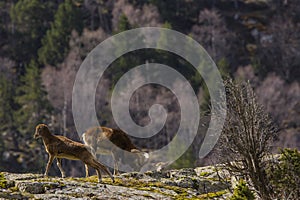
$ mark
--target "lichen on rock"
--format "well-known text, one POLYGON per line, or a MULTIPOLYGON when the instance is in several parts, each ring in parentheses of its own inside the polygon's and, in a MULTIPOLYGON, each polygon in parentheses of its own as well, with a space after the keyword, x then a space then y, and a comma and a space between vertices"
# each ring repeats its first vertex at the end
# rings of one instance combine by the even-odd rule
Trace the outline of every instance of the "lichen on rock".
POLYGON ((40 174, 18 174, 3 172, 1 178, 1 183, 5 186, 0 193, 0 198, 27 199, 108 199, 168 199, 205 199, 211 196, 215 198, 222 196, 229 192, 225 189, 229 186, 216 179, 216 173, 211 170, 207 173, 207 169, 203 168, 205 172, 205 176, 198 175, 202 173, 200 169, 189 169, 167 170, 159 172, 155 171, 150 171, 143 173, 135 172, 125 173, 115 177, 115 184, 107 177, 103 177, 103 183, 97 183, 97 177, 93 176, 86 178, 72 178, 44 177, 40 174))

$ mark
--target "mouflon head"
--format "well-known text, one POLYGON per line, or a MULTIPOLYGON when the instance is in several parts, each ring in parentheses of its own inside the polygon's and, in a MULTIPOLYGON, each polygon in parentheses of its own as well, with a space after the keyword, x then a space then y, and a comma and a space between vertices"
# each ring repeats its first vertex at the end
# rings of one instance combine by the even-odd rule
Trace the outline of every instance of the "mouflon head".
POLYGON ((39 138, 48 133, 49 133, 49 130, 47 125, 43 124, 40 124, 36 126, 36 128, 34 136, 35 139, 39 138))

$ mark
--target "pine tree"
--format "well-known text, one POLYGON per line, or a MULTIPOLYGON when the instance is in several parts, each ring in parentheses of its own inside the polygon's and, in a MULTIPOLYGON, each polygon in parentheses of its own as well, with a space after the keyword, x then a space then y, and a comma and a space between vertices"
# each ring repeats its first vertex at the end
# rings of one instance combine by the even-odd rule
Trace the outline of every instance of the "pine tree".
POLYGON ((16 98, 16 102, 19 106, 19 109, 15 113, 15 120, 18 125, 18 130, 22 135, 26 137, 30 132, 30 138, 32 132, 37 124, 38 123, 42 122, 49 116, 50 106, 46 98, 46 93, 43 91, 40 78, 40 71, 37 63, 33 60, 31 60, 30 64, 27 65, 25 69, 26 70, 25 75, 21 77, 21 85, 17 89, 18 94, 16 98))
POLYGON ((118 25, 118 31, 120 32, 128 30, 132 28, 128 20, 128 19, 125 14, 122 14, 120 17, 118 25))
POLYGON ((12 127, 13 119, 13 87, 11 82, 5 76, 1 74, 0 77, 0 131, 3 131, 11 128, 12 127))
MULTIPOLYGON (((215 80, 219 79, 217 78, 215 72, 214 72, 206 70, 203 71, 207 74, 212 74, 208 77, 210 78, 207 80, 211 82, 207 83, 203 81, 202 76, 200 79, 202 91, 203 92, 202 97, 203 98, 202 102, 200 106, 201 111, 205 114, 206 114, 210 113, 211 105, 211 100, 209 91, 207 86, 208 84, 213 85, 215 80)), ((222 59, 221 60, 218 64, 218 70, 222 78, 223 79, 224 79, 230 76, 229 75, 227 67, 228 66, 225 59, 226 58, 222 59)))
MULTIPOLYGON (((12 131, 13 123, 13 93, 12 84, 2 73, 0 76, 0 156, 1 154, 0 159, 1 163, 3 163, 3 152, 5 151, 6 147, 6 141, 5 139, 7 134, 8 134, 12 131)), ((0 168, 0 171, 3 170, 3 164, 0 168)))
POLYGON ((12 34, 11 49, 11 53, 14 60, 25 63, 29 63, 30 60, 36 57, 37 51, 41 46, 41 40, 44 35, 49 27, 48 21, 52 21, 53 15, 53 2, 42 2, 38 0, 20 0, 10 8, 10 17, 12 21, 14 30, 12 34))
POLYGON ((279 199, 299 199, 300 195, 300 187, 299 189, 300 181, 299 175, 300 173, 300 152, 296 149, 291 149, 285 148, 287 149, 281 149, 281 154, 279 158, 279 162, 276 163, 271 165, 269 170, 268 173, 271 178, 271 181, 273 185, 274 190, 276 191, 277 197, 279 199))
MULTIPOLYGON (((116 83, 121 76, 133 66, 136 66, 137 62, 136 61, 138 58, 134 55, 136 54, 131 52, 130 54, 120 56, 112 65, 112 68, 111 73, 113 76, 111 77, 113 83, 116 83)), ((128 19, 124 13, 120 17, 118 25, 118 33, 131 29, 132 27, 128 20, 128 19)), ((126 37, 123 39, 115 42, 115 46, 117 46, 118 47, 116 52, 112 52, 112 53, 116 53, 117 55, 121 52, 126 51, 129 42, 126 37)), ((135 42, 129 41, 133 44, 135 42)), ((123 37, 123 35, 120 36, 123 37)))
POLYGON ((60 4, 56 13, 54 17, 54 21, 51 25, 51 28, 47 31, 45 36, 42 40, 42 47, 38 50, 39 61, 44 64, 55 65, 62 62, 69 49, 69 41, 71 36, 71 32, 74 28, 77 32, 81 33, 83 24, 81 18, 81 14, 79 9, 73 4, 71 0, 67 0, 60 4))

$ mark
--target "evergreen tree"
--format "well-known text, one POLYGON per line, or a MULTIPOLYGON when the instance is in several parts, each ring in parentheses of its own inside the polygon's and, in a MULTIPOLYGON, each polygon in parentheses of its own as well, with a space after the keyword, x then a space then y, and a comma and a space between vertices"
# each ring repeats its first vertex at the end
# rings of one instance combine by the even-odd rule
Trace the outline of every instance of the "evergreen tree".
POLYGON ((163 21, 167 21, 171 23, 172 27, 176 30, 179 30, 184 31, 188 30, 191 26, 193 24, 198 12, 199 12, 199 8, 201 8, 205 5, 205 1, 209 2, 213 1, 203 0, 163 0, 165 1, 158 0, 149 0, 149 2, 157 7, 163 20, 163 21))
POLYGON ((271 177, 271 181, 273 185, 273 187, 276 192, 278 199, 299 199, 300 195, 300 187, 299 189, 300 181, 299 175, 300 173, 300 152, 296 149, 291 149, 285 148, 287 149, 281 149, 281 154, 279 158, 279 162, 270 166, 270 168, 268 172, 270 177, 271 177))
MULTIPOLYGON (((115 61, 113 62, 111 72, 112 77, 111 78, 114 85, 122 75, 132 67, 137 66, 140 62, 140 57, 137 56, 137 52, 135 51, 136 52, 131 52, 121 56, 115 61)), ((132 27, 128 20, 128 19, 124 13, 120 17, 118 27, 118 33, 131 29, 132 27)), ((134 43, 132 39, 132 41, 128 41, 128 40, 129 39, 125 38, 118 41, 116 41, 114 45, 118 47, 116 52, 111 52, 114 53, 118 54, 121 52, 126 51, 127 47, 129 43, 134 43)), ((138 41, 139 37, 140 36, 136 36, 137 37, 133 39, 138 41)))
POLYGON ((120 32, 128 30, 132 28, 132 27, 129 22, 128 19, 125 14, 122 14, 120 17, 118 25, 118 31, 120 32))
POLYGON ((3 131, 11 128, 13 123, 13 87, 11 82, 2 74, 0 76, 0 131, 3 131))
POLYGON ((44 64, 55 65, 62 62, 69 49, 69 42, 71 35, 71 31, 75 29, 77 32, 81 33, 83 24, 81 18, 81 14, 79 9, 73 4, 71 0, 67 0, 60 4, 56 13, 55 12, 54 21, 51 25, 51 28, 47 31, 45 36, 42 40, 42 47, 38 50, 39 61, 44 64))
MULTIPOLYGON (((201 77, 200 79, 202 91, 203 92, 202 97, 203 99, 201 104, 200 107, 202 113, 206 114, 210 113, 211 105, 211 100, 208 88, 207 89, 207 84, 208 84, 212 85, 217 78, 213 76, 215 76, 215 74, 207 70, 206 71, 204 70, 206 74, 211 74, 209 77, 209 79, 210 83, 205 83, 203 79, 201 77)), ((228 63, 227 63, 225 58, 222 58, 217 64, 218 70, 223 80, 230 76, 228 68, 228 63)))
MULTIPOLYGON (((170 66, 176 70, 181 74, 188 80, 195 91, 197 92, 197 91, 199 87, 199 82, 194 78, 197 76, 197 72, 193 66, 184 58, 183 58, 178 55, 168 51, 160 50, 164 46, 168 46, 167 43, 168 40, 171 39, 163 30, 160 34, 160 37, 157 43, 158 50, 157 48, 156 50, 156 54, 150 56, 154 58, 154 62, 156 62, 164 64, 168 66, 170 66)), ((190 50, 189 44, 186 44, 186 46, 183 46, 184 52, 187 52, 186 55, 190 55, 194 52, 189 52, 190 50)), ((162 27, 164 28, 171 29, 173 28, 170 23, 166 22, 165 22, 162 27)))
POLYGON ((22 135, 26 137, 30 132, 30 138, 32 132, 37 124, 37 123, 44 122, 45 118, 49 116, 50 107, 48 102, 46 98, 46 93, 43 91, 40 78, 40 71, 37 63, 33 60, 31 60, 30 64, 27 65, 25 69, 26 70, 25 75, 21 77, 21 85, 17 89, 18 95, 16 98, 16 102, 19 106, 19 109, 15 113, 15 120, 18 125, 18 130, 22 135))
MULTIPOLYGON (((3 156, 2 156, 5 149, 5 135, 11 131, 13 124, 13 96, 12 83, 2 74, 0 74, 0 160, 2 164, 3 162, 3 156)), ((3 170, 3 165, 1 168, 0 166, 0 170, 3 170)))
POLYGON ((20 62, 27 63, 36 56, 38 50, 41 46, 41 40, 45 33, 49 25, 48 21, 52 21, 53 13, 53 2, 42 2, 38 0, 20 0, 10 8, 10 17, 12 21, 13 25, 12 38, 11 44, 12 48, 11 50, 12 58, 20 62))
POLYGON ((8 28, 10 23, 9 10, 9 9, 11 6, 11 1, 7 1, 2 0, 0 3, 0 39, 1 37, 0 44, 0 56, 3 57, 7 54, 7 49, 3 48, 4 47, 9 43, 8 36, 8 32, 9 32, 8 28))

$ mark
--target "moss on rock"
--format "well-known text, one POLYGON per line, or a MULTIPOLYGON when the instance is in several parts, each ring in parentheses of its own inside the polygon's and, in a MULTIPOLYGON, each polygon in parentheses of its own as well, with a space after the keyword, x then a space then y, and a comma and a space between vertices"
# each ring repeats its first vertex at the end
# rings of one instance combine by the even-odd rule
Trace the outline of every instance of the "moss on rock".
POLYGON ((5 188, 3 189, 7 188, 7 181, 5 177, 3 172, 0 172, 0 188, 5 188))

